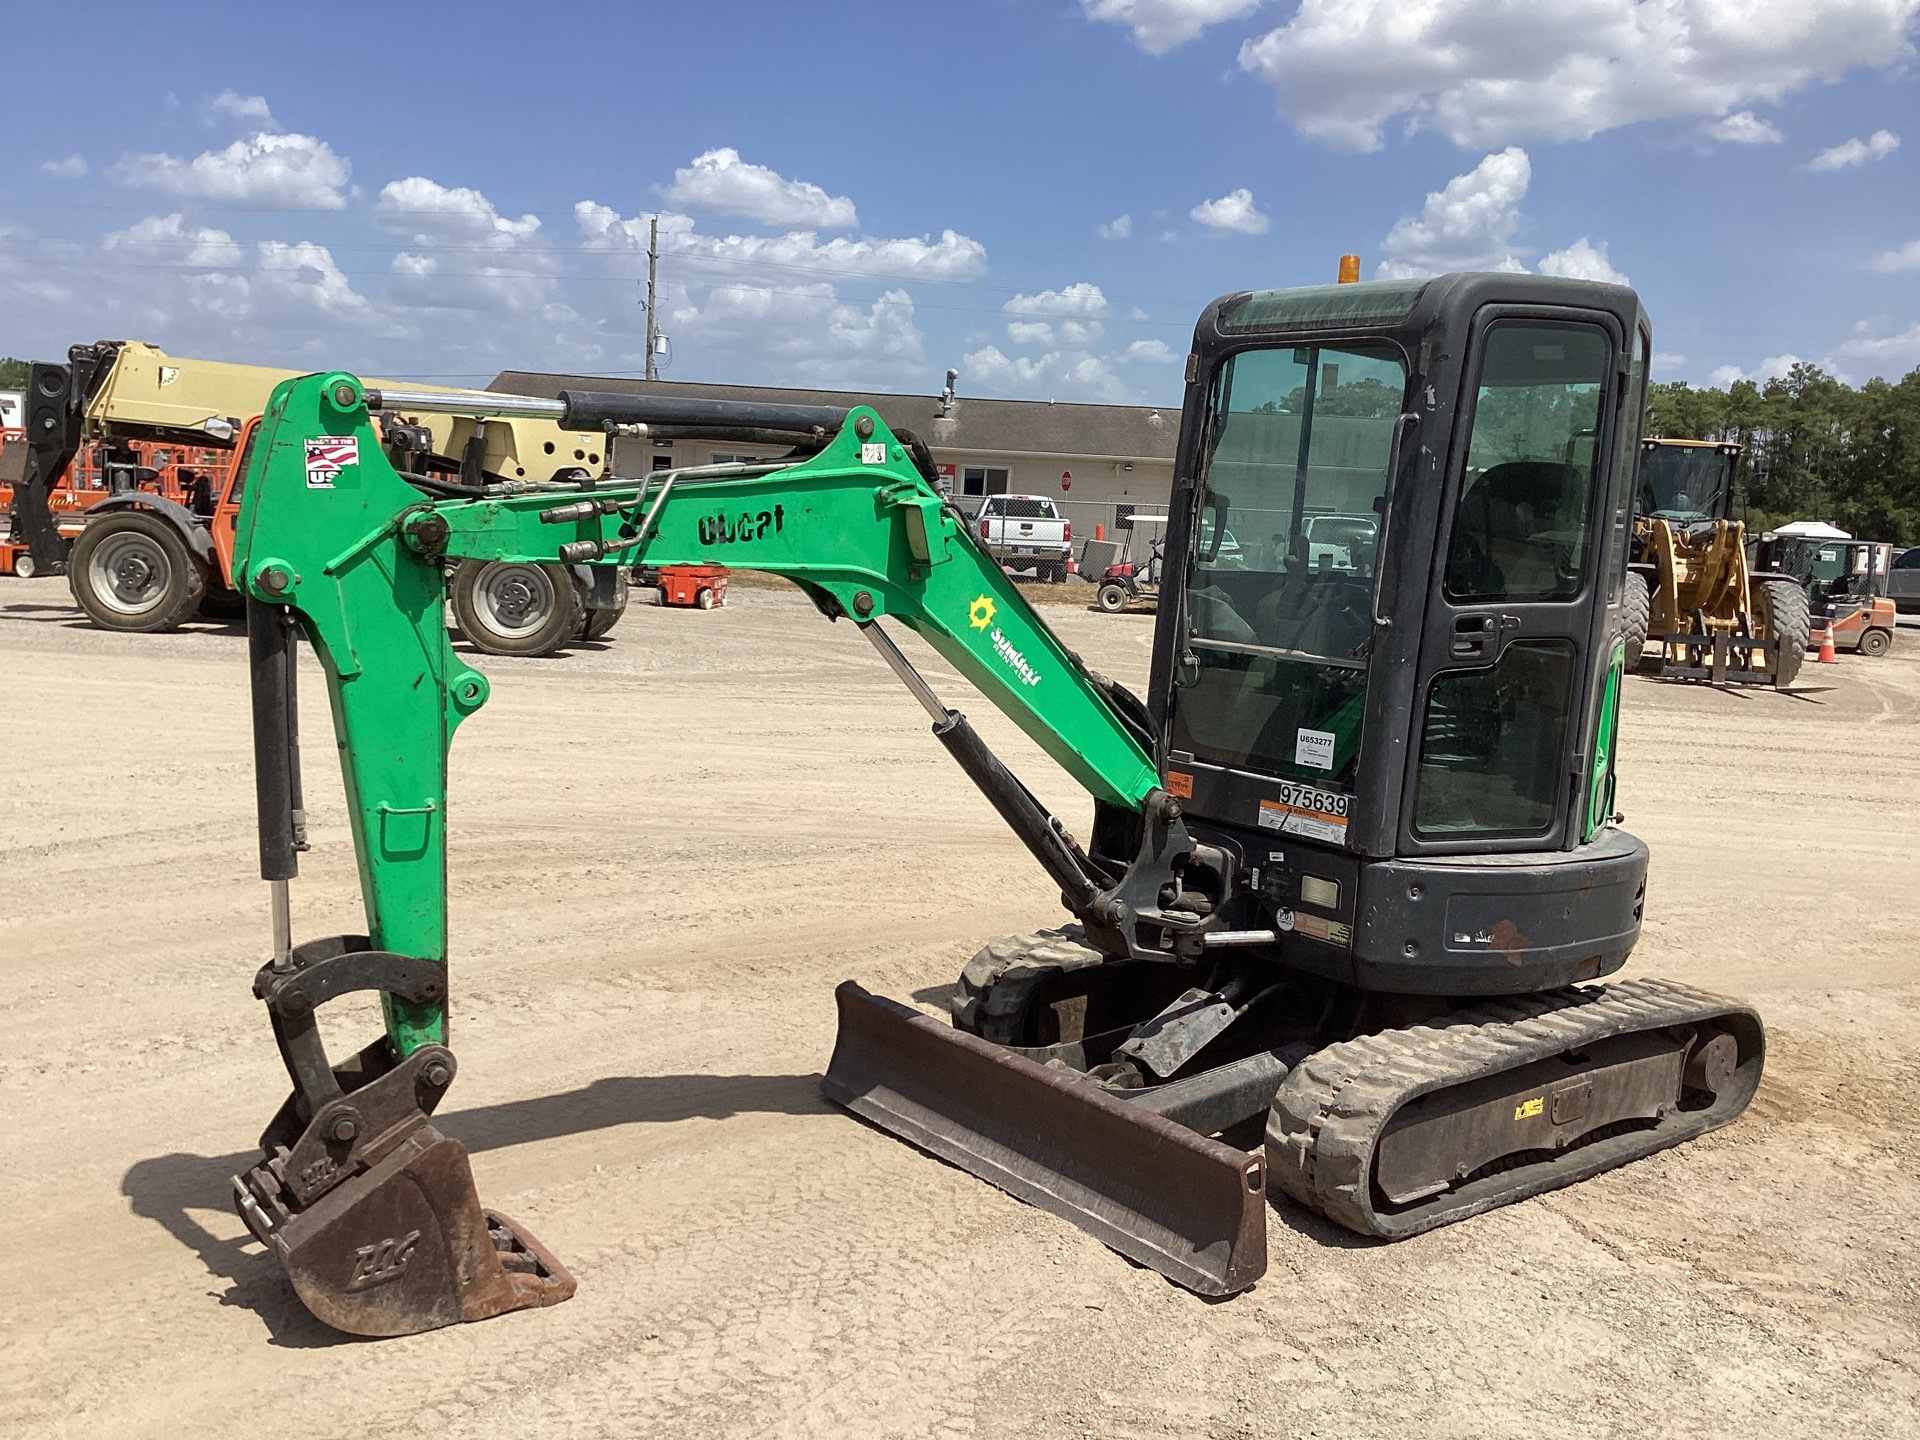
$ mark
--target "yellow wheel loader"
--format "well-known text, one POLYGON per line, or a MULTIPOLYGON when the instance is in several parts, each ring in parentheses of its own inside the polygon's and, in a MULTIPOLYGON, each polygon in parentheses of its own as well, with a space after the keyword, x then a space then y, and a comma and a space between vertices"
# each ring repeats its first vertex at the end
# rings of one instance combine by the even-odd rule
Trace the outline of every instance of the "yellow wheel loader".
POLYGON ((1624 637, 1629 663, 1662 677, 1790 687, 1806 656, 1812 626, 1805 589, 1792 576, 1750 568, 1744 523, 1731 518, 1732 482, 1741 446, 1727 442, 1648 438, 1641 445, 1635 495, 1632 553, 1626 591, 1624 637), (1644 655, 1649 640, 1658 646, 1657 658, 1644 655))

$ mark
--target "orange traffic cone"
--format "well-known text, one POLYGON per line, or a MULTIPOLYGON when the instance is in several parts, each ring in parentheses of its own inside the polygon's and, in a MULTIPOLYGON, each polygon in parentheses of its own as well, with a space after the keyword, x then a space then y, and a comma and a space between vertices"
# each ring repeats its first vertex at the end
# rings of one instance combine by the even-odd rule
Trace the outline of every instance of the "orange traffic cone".
POLYGON ((1828 664, 1838 663, 1833 637, 1832 622, 1830 617, 1822 623, 1817 663, 1828 664))

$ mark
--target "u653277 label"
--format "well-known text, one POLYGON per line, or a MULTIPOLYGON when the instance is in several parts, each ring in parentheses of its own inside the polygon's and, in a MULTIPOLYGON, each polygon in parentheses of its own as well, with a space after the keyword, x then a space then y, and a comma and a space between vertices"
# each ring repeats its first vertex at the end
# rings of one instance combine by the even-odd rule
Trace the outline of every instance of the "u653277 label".
POLYGON ((1351 796, 1338 791, 1290 782, 1281 782, 1278 796, 1260 799, 1257 819, 1259 826, 1334 844, 1343 844, 1345 839, 1351 796))

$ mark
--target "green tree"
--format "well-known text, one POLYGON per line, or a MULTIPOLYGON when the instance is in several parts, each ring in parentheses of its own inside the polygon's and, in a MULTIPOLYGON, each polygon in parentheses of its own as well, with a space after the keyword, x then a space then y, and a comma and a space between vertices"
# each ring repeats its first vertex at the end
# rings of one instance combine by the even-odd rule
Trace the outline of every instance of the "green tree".
POLYGON ((28 373, 28 362, 11 357, 0 358, 0 390, 20 390, 26 387, 28 373))

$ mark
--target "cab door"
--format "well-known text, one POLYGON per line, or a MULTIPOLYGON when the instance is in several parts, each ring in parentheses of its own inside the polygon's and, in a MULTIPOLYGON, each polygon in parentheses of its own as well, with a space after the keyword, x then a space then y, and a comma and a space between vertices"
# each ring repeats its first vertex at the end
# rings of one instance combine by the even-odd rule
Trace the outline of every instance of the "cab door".
POLYGON ((1572 804, 1594 759, 1596 647, 1602 642, 1614 556, 1617 420, 1629 382, 1618 318, 1602 312, 1489 306, 1472 327, 1419 660, 1414 735, 1400 840, 1403 852, 1562 849, 1581 833, 1572 804))

